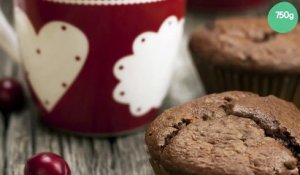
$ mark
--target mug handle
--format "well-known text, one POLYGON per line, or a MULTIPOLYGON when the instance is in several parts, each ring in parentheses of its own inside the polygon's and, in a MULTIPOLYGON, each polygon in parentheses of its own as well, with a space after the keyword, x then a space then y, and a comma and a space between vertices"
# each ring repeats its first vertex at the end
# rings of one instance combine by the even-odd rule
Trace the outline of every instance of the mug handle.
POLYGON ((8 56, 18 63, 20 62, 20 55, 18 47, 18 41, 16 33, 13 28, 9 23, 2 10, 0 6, 0 46, 3 50, 3 51, 7 53, 8 56))

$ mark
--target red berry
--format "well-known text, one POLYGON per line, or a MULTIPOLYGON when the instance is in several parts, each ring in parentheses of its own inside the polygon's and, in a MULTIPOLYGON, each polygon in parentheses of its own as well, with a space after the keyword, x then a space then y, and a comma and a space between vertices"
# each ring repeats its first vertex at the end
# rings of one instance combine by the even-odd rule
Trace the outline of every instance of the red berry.
POLYGON ((40 153, 34 156, 28 160, 25 166, 25 169, 24 174, 27 175, 71 175, 71 171, 67 163, 63 158, 58 155, 54 154, 55 153, 43 152, 45 153, 40 153))
POLYGON ((5 112, 12 112, 12 111, 20 109, 23 105, 24 101, 24 95, 22 87, 19 82, 11 78, 5 78, 0 80, 0 111, 5 112))

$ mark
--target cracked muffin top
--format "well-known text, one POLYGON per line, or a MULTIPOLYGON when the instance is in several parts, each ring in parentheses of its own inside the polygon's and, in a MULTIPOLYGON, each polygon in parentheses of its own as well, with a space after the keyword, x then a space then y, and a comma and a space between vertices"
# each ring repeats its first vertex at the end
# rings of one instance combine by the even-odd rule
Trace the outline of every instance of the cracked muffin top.
POLYGON ((230 18, 217 20, 211 24, 206 26, 201 26, 194 31, 191 37, 190 44, 190 48, 196 59, 205 60, 217 64, 217 65, 228 66, 239 69, 254 70, 266 72, 279 72, 300 73, 300 51, 298 47, 300 44, 299 35, 300 37, 300 26, 298 25, 293 31, 286 34, 280 34, 273 31, 269 26, 265 17, 236 17, 234 18, 230 18))
POLYGON ((152 159, 173 175, 272 175, 298 175, 299 171, 298 154, 300 154, 300 111, 292 104, 273 96, 261 97, 255 94, 236 91, 209 95, 190 102, 167 110, 158 117, 149 127, 146 132, 145 138, 149 153, 152 159))

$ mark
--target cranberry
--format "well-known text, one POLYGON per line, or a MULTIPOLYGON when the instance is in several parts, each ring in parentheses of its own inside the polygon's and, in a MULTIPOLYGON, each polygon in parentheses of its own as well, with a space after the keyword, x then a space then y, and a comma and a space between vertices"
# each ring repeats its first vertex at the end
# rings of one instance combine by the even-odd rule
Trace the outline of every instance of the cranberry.
POLYGON ((11 78, 4 78, 0 80, 0 111, 5 112, 5 113, 20 109, 23 105, 24 101, 24 95, 22 87, 19 82, 11 78))
POLYGON ((53 153, 48 152, 44 152, 36 155, 29 159, 26 164, 24 174, 27 175, 71 175, 71 171, 66 161, 61 157, 60 156, 53 153))

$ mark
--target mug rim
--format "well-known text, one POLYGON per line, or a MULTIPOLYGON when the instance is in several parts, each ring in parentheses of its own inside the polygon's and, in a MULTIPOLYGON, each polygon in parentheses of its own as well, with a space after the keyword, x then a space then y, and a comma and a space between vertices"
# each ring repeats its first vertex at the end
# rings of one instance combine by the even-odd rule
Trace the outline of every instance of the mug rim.
POLYGON ((65 4, 78 5, 130 5, 143 4, 154 3, 166 1, 167 0, 43 0, 49 2, 65 4))

